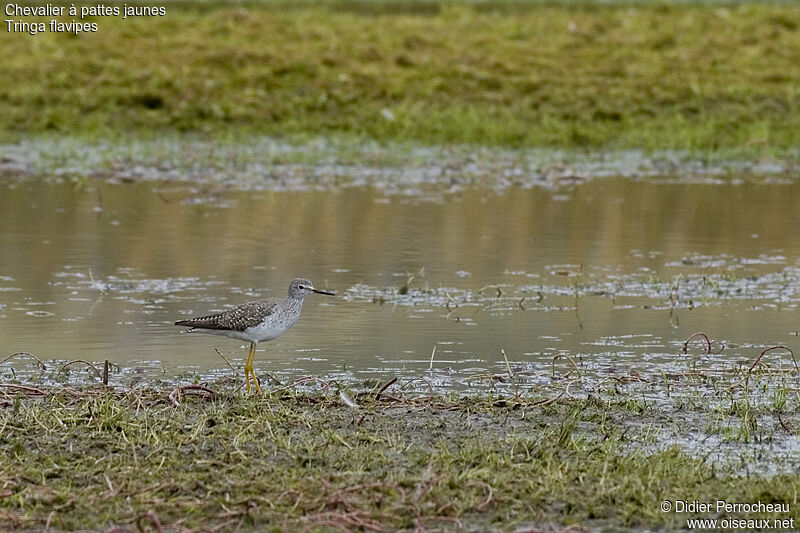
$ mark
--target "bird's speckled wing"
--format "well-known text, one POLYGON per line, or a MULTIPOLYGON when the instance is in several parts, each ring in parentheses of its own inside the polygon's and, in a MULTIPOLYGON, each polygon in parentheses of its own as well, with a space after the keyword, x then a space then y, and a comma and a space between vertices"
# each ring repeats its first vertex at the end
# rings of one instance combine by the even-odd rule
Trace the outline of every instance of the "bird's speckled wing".
POLYGON ((268 316, 275 312, 278 302, 277 300, 260 300, 246 303, 232 308, 220 313, 175 322, 175 325, 204 329, 243 331, 260 323, 268 316))

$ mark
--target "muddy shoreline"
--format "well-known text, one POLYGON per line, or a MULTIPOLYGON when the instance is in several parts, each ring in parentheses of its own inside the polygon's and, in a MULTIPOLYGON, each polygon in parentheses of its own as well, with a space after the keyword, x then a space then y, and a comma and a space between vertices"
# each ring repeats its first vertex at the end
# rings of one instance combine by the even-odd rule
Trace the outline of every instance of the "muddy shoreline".
POLYGON ((458 192, 464 187, 478 186, 497 191, 519 187, 563 188, 576 186, 593 179, 608 177, 655 180, 661 183, 790 183, 800 177, 800 163, 793 159, 725 160, 702 160, 680 151, 646 152, 637 150, 602 152, 536 149, 509 149, 465 146, 457 147, 428 147, 406 143, 384 144, 322 138, 295 142, 269 137, 256 138, 242 143, 191 140, 174 137, 156 141, 136 140, 124 143, 92 142, 66 138, 40 138, 1 146, 0 176, 19 179, 32 178, 76 181, 100 179, 115 183, 158 181, 221 187, 224 191, 308 191, 370 186, 390 194, 423 195, 428 192, 458 192))
MULTIPOLYGON (((125 390, 99 387, 3 388, 0 433, 4 465, 0 523, 20 531, 36 530, 46 523, 55 530, 133 531, 138 521, 157 522, 171 532, 200 526, 242 531, 342 527, 373 530, 449 529, 514 531, 533 528, 560 529, 575 523, 586 529, 613 528, 632 531, 683 528, 685 519, 709 514, 663 513, 658 506, 662 500, 723 498, 732 501, 791 501, 797 476, 782 473, 794 469, 800 416, 795 406, 756 406, 739 393, 727 398, 728 407, 709 408, 698 377, 680 378, 691 391, 669 411, 627 388, 633 379, 608 381, 605 393, 579 397, 563 388, 560 394, 457 398, 406 392, 400 383, 382 383, 361 392, 314 383, 315 392, 288 385, 256 398, 243 397, 232 379, 174 390, 142 387, 125 390)), ((754 390, 775 377, 762 373, 751 382, 754 390)), ((739 518, 765 518, 764 514, 738 513, 739 518)), ((777 518, 798 517, 793 509, 777 518)))

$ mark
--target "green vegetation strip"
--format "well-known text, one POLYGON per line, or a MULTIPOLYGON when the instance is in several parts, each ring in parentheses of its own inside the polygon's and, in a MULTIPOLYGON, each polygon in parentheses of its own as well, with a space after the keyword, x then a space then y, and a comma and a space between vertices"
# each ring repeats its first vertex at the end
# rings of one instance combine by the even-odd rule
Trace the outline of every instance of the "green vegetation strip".
MULTIPOLYGON (((632 436, 636 425, 650 433, 667 423, 657 409, 629 400, 617 402, 560 397, 542 401, 427 397, 409 400, 374 393, 348 396, 280 390, 259 398, 245 398, 228 385, 217 383, 213 395, 200 386, 185 388, 183 397, 152 389, 56 388, 50 390, 4 384, 0 407, 0 529, 41 530, 46 524, 57 530, 122 528, 117 531, 156 527, 156 523, 175 530, 200 527, 233 530, 309 530, 322 527, 379 531, 462 527, 481 530, 547 526, 682 527, 691 515, 660 511, 662 500, 790 503, 790 513, 726 513, 735 517, 800 519, 800 508, 795 504, 800 482, 798 475, 745 476, 736 471, 746 465, 726 466, 686 455, 675 446, 645 449, 632 436)), ((797 424, 796 414, 784 413, 781 424, 797 424)), ((714 512, 697 515, 713 519, 714 512)))
POLYGON ((165 132, 202 132, 215 138, 253 135, 337 135, 428 144, 464 143, 575 148, 686 150, 697 154, 790 155, 800 144, 800 8, 792 4, 684 5, 627 2, 599 6, 584 2, 482 3, 478 6, 430 2, 404 4, 390 1, 372 4, 337 2, 328 6, 315 3, 168 3, 166 16, 141 18, 97 17, 98 32, 78 34, 5 32, 0 44, 3 63, 0 79, 0 141, 12 141, 33 135, 66 133, 94 138, 159 135, 165 132))

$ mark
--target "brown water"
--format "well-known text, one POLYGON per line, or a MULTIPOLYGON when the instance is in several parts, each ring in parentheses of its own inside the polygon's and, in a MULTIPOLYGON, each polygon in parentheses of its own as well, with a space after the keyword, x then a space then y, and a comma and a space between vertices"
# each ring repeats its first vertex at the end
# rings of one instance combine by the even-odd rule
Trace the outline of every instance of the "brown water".
MULTIPOLYGON (((0 183, 0 357, 19 351, 31 352, 43 359, 109 361, 170 380, 187 374, 229 373, 215 346, 240 365, 246 350, 240 341, 203 335, 184 335, 173 320, 213 312, 254 298, 284 295, 292 277, 307 276, 319 287, 337 291, 339 297, 309 296, 299 323, 280 339, 259 345, 256 368, 280 376, 320 375, 355 380, 428 373, 433 346, 435 382, 465 384, 487 373, 505 372, 501 347, 516 369, 547 369, 555 354, 568 354, 599 372, 661 364, 666 368, 684 368, 687 362, 680 350, 683 340, 700 329, 730 346, 724 355, 735 362, 752 356, 759 346, 796 343, 800 294, 800 212, 796 207, 800 184, 739 180, 713 184, 673 183, 607 178, 564 189, 481 188, 390 193, 367 187, 300 192, 239 191, 156 182, 116 184, 90 180, 79 185, 34 180, 0 183)), ((17 373, 32 367, 17 362, 17 373)))

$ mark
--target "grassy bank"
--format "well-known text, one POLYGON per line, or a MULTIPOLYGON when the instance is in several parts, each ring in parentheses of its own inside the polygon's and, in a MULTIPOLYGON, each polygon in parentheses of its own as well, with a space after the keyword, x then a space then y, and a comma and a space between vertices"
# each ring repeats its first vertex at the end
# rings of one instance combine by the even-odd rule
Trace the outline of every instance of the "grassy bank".
MULTIPOLYGON (((47 524, 53 529, 133 530, 137 523, 155 530, 157 523, 172 531, 201 527, 234 531, 345 529, 381 531, 447 528, 512 530, 527 527, 684 527, 686 517, 719 517, 800 519, 796 501, 800 478, 795 474, 742 474, 749 469, 745 459, 723 462, 686 455, 676 446, 655 446, 659 431, 678 424, 687 436, 705 430, 689 427, 703 403, 683 408, 679 417, 631 397, 617 401, 555 397, 547 399, 401 398, 391 388, 382 394, 353 395, 358 407, 335 393, 303 393, 275 390, 262 398, 244 398, 219 382, 213 395, 196 389, 172 401, 167 390, 137 389, 128 392, 64 387, 50 390, 5 387, 0 409, 0 528, 39 531, 47 524), (791 503, 791 513, 687 513, 661 512, 662 500, 791 503)), ((717 421, 740 416, 764 445, 786 434, 782 428, 770 437, 754 427, 764 423, 765 411, 747 408, 712 414, 717 421)), ((797 427, 797 412, 792 409, 777 414, 785 428, 797 427)))
POLYGON ((164 132, 204 132, 213 136, 280 135, 345 135, 382 140, 410 140, 428 144, 455 143, 606 149, 683 149, 702 154, 723 152, 738 155, 786 155, 800 143, 800 7, 768 4, 671 6, 659 3, 594 6, 589 3, 488 4, 477 7, 426 2, 404 6, 388 1, 376 5, 340 2, 327 7, 312 3, 293 6, 266 2, 231 5, 168 3, 166 16, 123 20, 118 17, 93 18, 99 31, 80 35, 5 33, 0 48, 4 61, 0 78, 0 139, 11 140, 42 134, 65 134, 95 137, 160 134, 164 132))

